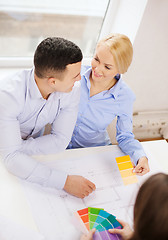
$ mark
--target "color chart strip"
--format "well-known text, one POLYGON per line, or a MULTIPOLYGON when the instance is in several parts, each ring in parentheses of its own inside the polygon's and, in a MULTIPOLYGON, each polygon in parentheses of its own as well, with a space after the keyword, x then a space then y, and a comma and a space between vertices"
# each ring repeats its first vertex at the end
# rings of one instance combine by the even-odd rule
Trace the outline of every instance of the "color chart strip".
POLYGON ((120 236, 116 234, 111 234, 107 231, 110 229, 117 228, 122 228, 121 224, 116 220, 116 217, 100 208, 93 208, 89 207, 81 210, 78 210, 75 214, 79 221, 82 226, 86 226, 84 227, 88 229, 87 230, 94 228, 96 228, 96 231, 93 238, 95 240, 121 240, 120 236))
POLYGON ((79 220, 82 220, 82 224, 84 224, 87 229, 88 230, 92 229, 96 219, 97 219, 97 217, 99 214, 100 210, 104 210, 103 209, 97 208, 93 208, 89 207, 89 208, 82 209, 77 211, 77 213, 75 213, 75 215, 78 219, 79 217, 79 220))
POLYGON ((112 218, 111 221, 114 220, 114 222, 116 218, 114 218, 116 217, 103 210, 100 210, 99 215, 98 215, 94 225, 93 228, 96 228, 97 226, 97 225, 101 224, 104 220, 110 218, 108 217, 112 218))
POLYGON ((119 235, 115 234, 111 234, 107 231, 110 229, 117 228, 121 229, 122 227, 120 223, 116 220, 116 217, 111 214, 110 214, 107 212, 102 210, 99 212, 99 216, 97 218, 93 227, 96 228, 96 233, 94 235, 93 239, 96 240, 119 240, 122 238, 119 235))
POLYGON ((110 229, 117 228, 122 228, 121 224, 116 220, 116 217, 111 214, 108 213, 108 212, 101 210, 98 217, 97 218, 95 222, 95 223, 99 224, 96 226, 95 224, 94 226, 99 232, 110 229))
POLYGON ((77 212, 80 218, 84 224, 88 231, 89 229, 90 231, 89 222, 88 208, 86 208, 84 209, 78 210, 77 212))
POLYGON ((129 155, 125 155, 127 156, 117 157, 116 160, 117 164, 123 181, 124 185, 132 184, 138 182, 138 180, 135 173, 133 173, 133 166, 129 155))
POLYGON ((100 211, 104 209, 96 208, 94 208, 88 207, 89 222, 89 224, 90 229, 92 229, 98 216, 100 211))
POLYGON ((121 240, 121 237, 119 235, 115 234, 111 234, 107 231, 105 231, 99 232, 97 230, 93 236, 93 240, 121 240))

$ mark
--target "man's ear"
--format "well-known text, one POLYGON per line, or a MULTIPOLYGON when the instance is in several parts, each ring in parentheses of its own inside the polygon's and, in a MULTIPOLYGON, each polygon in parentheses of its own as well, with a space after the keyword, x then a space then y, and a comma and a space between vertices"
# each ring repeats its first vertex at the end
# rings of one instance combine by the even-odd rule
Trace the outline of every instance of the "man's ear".
POLYGON ((51 87, 55 86, 55 85, 58 80, 59 79, 53 78, 55 77, 52 77, 48 78, 48 83, 51 87))

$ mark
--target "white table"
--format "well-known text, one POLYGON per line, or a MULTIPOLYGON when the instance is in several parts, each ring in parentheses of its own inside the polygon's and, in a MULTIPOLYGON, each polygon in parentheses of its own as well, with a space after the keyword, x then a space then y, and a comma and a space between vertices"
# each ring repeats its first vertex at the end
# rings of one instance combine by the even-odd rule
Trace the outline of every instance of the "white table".
MULTIPOLYGON (((0 214, 8 217, 16 222, 35 230, 38 231, 27 200, 20 183, 19 179, 8 172, 7 171, 1 161, 0 163, 0 214)), ((36 160, 43 161, 47 159, 52 161, 52 159, 62 161, 68 157, 77 157, 84 156, 89 153, 94 154, 105 152, 109 150, 109 148, 114 150, 118 149, 118 146, 115 145, 111 146, 100 147, 80 149, 67 150, 58 154, 54 155, 42 156, 35 156, 36 160)), ((145 150, 151 153, 168 174, 168 143, 164 140, 159 140, 157 141, 153 141, 143 142, 142 144, 145 150)))

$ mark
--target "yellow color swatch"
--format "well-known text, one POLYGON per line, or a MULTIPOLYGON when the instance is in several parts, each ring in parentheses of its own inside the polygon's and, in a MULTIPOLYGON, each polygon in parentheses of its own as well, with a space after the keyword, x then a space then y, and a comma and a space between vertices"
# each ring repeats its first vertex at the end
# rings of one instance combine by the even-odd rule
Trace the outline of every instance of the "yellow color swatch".
POLYGON ((120 171, 130 169, 134 168, 133 167, 133 166, 131 162, 124 162, 122 163, 118 163, 118 167, 120 171))
POLYGON ((129 155, 125 155, 127 156, 118 157, 116 158, 116 162, 119 163, 126 162, 130 162, 131 160, 129 155))
POLYGON ((123 178, 124 185, 127 185, 135 183, 138 181, 136 176, 131 176, 133 177, 123 178))
POLYGON ((127 156, 117 157, 116 160, 117 164, 123 181, 124 185, 132 184, 137 182, 138 180, 135 173, 133 173, 133 166, 129 155, 125 155, 127 156))
POLYGON ((124 171, 120 171, 120 173, 122 177, 122 178, 126 178, 134 175, 137 175, 131 171, 134 169, 128 169, 124 171))

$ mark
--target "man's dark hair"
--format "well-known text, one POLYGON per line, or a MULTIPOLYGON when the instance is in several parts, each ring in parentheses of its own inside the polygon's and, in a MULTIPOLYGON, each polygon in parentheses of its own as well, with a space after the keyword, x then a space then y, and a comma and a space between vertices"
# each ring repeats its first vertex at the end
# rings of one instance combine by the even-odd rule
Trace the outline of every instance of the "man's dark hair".
POLYGON ((38 45, 34 55, 34 60, 35 72, 37 76, 41 78, 46 77, 45 74, 48 72, 58 72, 63 71, 65 70, 67 65, 70 64, 76 63, 81 61, 83 57, 82 53, 79 47, 74 43, 70 41, 63 38, 57 37, 50 37, 45 39, 38 45))

